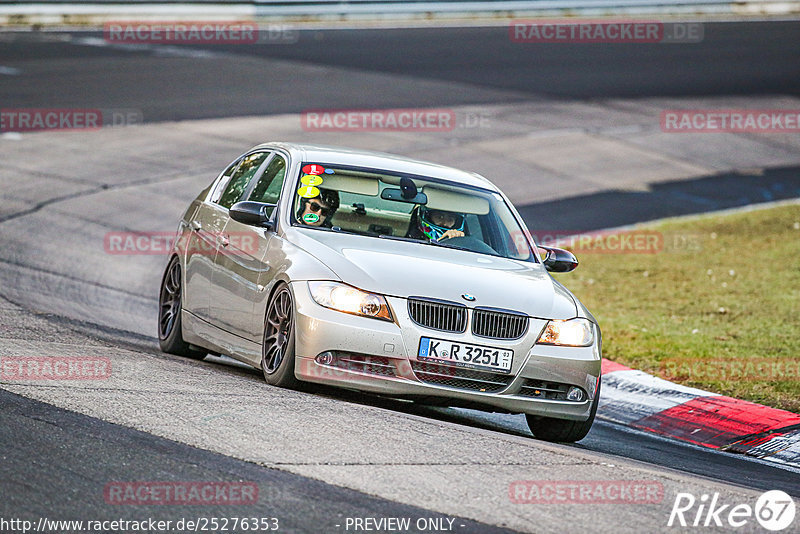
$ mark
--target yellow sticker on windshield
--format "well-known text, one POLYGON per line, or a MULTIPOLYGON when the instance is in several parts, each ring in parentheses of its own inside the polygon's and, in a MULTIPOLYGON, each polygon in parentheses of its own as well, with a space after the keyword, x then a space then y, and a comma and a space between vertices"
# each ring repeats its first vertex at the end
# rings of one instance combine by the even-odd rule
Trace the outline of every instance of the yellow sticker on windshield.
POLYGON ((320 192, 318 188, 313 186, 304 186, 299 188, 297 194, 304 198, 314 198, 320 195, 320 192))
POLYGON ((301 177, 301 183, 307 186, 315 186, 319 185, 323 183, 323 178, 319 176, 313 175, 305 175, 301 177))

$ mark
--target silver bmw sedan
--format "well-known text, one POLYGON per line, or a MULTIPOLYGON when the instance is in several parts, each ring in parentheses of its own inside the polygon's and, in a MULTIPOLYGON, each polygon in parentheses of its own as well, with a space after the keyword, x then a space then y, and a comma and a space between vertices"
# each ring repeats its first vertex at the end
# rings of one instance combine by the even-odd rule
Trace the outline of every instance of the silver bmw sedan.
POLYGON ((158 325, 160 345, 165 352, 201 359, 208 353, 227 355, 261 369, 268 384, 287 388, 309 381, 448 406, 461 406, 499 412, 524 413, 533 435, 543 440, 572 442, 584 438, 594 421, 600 391, 601 333, 594 316, 550 272, 567 272, 578 266, 574 255, 562 249, 536 246, 515 208, 497 187, 477 174, 393 155, 331 147, 269 142, 255 147, 232 162, 190 205, 183 216, 161 286, 158 325))

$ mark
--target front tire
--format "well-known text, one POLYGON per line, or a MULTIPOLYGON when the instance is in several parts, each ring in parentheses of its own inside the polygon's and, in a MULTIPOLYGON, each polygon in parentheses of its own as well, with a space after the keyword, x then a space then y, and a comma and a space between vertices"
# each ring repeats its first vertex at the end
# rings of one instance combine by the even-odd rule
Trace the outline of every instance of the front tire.
POLYGON ((547 441, 556 442, 577 442, 584 438, 589 432, 594 421, 599 403, 600 391, 600 382, 598 382, 598 387, 596 391, 589 418, 585 421, 577 421, 560 419, 526 414, 527 423, 535 438, 547 441))
POLYGON ((201 360, 206 356, 207 352, 200 350, 185 342, 182 336, 182 323, 181 319, 182 301, 182 269, 178 257, 173 257, 166 269, 162 279, 159 302, 159 320, 158 324, 159 344, 162 351, 194 359, 201 360))
POLYGON ((295 368, 295 319, 293 297, 288 285, 281 283, 275 292, 267 308, 262 346, 262 355, 261 366, 266 382, 275 386, 287 388, 295 388, 299 384, 294 374, 295 368))

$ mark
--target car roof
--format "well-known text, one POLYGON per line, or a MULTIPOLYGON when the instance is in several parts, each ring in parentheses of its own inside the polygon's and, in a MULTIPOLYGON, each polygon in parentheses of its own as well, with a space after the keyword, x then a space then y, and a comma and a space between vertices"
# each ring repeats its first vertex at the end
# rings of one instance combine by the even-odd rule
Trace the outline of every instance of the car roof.
POLYGON ((362 150, 350 148, 325 145, 278 142, 269 142, 253 147, 258 149, 269 148, 279 148, 289 152, 292 158, 311 163, 323 163, 365 167, 437 178, 464 184, 469 186, 485 188, 494 191, 500 190, 488 180, 480 175, 433 163, 416 160, 393 154, 362 150))

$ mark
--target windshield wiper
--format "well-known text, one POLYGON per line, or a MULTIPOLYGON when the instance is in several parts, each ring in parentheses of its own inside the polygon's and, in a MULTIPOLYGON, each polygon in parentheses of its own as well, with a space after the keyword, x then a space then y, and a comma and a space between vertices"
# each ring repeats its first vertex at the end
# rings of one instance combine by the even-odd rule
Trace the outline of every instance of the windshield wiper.
POLYGON ((377 237, 385 239, 395 240, 402 241, 418 243, 424 243, 426 242, 419 239, 402 236, 396 236, 384 234, 379 234, 377 237))
MULTIPOLYGON (((434 246, 447 246, 432 240, 423 239, 417 238, 413 238, 401 236, 395 236, 389 235, 381 234, 377 237, 384 239, 394 240, 419 244, 434 246)), ((451 246, 447 248, 461 248, 457 247, 451 246)), ((465 250, 470 250, 468 249, 462 249, 465 250)))
POLYGON ((395 240, 429 245, 438 246, 455 249, 471 251, 471 249, 460 247, 453 245, 449 245, 433 240, 406 237, 404 236, 397 236, 382 234, 378 235, 378 237, 385 239, 395 240))
POLYGON ((496 257, 505 258, 503 255, 493 250, 475 250, 474 248, 470 248, 447 243, 445 242, 440 242, 432 241, 431 243, 441 247, 453 249, 466 251, 479 254, 483 254, 496 257))
POLYGON ((436 241, 431 241, 431 244, 434 244, 441 247, 459 250, 462 250, 472 252, 477 252, 473 249, 445 243, 436 241))

